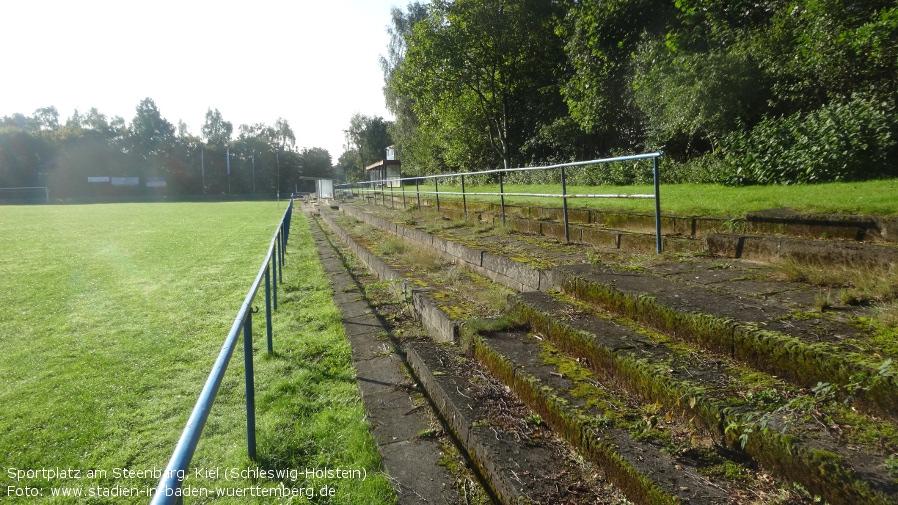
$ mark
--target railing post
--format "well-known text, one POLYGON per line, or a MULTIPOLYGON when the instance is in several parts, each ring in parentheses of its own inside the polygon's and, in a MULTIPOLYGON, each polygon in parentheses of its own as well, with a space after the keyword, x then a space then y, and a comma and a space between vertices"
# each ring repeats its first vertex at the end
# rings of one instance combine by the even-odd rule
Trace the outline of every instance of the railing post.
POLYGON ((656 235, 656 250, 657 254, 661 254, 662 250, 661 221, 660 207, 659 174, 658 155, 653 158, 653 175, 654 181, 655 203, 656 235))
POLYGON ((270 269, 268 265, 266 265, 264 277, 265 295, 266 321, 267 349, 269 354, 273 353, 272 324, 271 286, 270 277, 270 269))
POLYGON ((395 201, 394 190, 391 182, 390 188, 391 198, 391 208, 395 209, 395 201))
POLYGON ((465 186, 465 176, 461 174, 461 186, 463 202, 463 214, 466 219, 468 215, 466 203, 465 186))
POLYGON ((293 199, 291 199, 288 209, 287 214, 286 212, 283 222, 284 222, 284 226, 285 240, 284 238, 285 246, 289 242, 290 226, 292 218, 293 206, 293 199))
POLYGON ((246 394, 247 434, 247 453, 250 460, 256 460, 255 414, 253 363, 252 334, 252 316, 253 310, 250 308, 247 312, 244 324, 244 351, 246 394))
POLYGON ((438 178, 434 177, 435 187, 435 191, 436 209, 439 213, 440 209, 439 193, 438 182, 438 178))
POLYGON ((500 203, 501 209, 502 222, 503 228, 506 224, 506 217, 504 195, 504 189, 503 176, 504 172, 500 171, 499 174, 500 203))
POLYGON ((403 210, 407 210, 406 197, 405 190, 405 186, 404 182, 400 181, 400 186, 402 190, 402 204, 403 210))
POLYGON ((278 237, 279 246, 278 262, 279 260, 278 269, 278 278, 279 282, 283 283, 283 273, 284 255, 283 234, 279 232, 278 237))
POLYGON ((420 191, 419 187, 420 179, 416 177, 415 179, 416 191, 417 200, 418 210, 421 210, 421 206, 420 191))
POLYGON ((570 244, 569 223, 568 206, 566 186, 566 174, 565 167, 561 166, 561 171, 562 196, 563 202, 563 216, 564 224, 565 242, 570 244))
MULTIPOLYGON (((273 307, 276 311, 278 307, 277 296, 277 287, 278 283, 277 280, 278 276, 277 259, 277 250, 275 249, 273 256, 272 254, 271 261, 271 265, 273 276, 272 288, 273 298, 273 307)), ((275 247, 277 249, 277 241, 275 241, 275 247)))

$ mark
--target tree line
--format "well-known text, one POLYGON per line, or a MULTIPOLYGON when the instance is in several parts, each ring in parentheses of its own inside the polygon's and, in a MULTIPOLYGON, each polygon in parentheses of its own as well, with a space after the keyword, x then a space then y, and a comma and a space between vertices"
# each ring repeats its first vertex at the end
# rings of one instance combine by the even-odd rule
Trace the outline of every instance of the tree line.
MULTIPOLYGON (((895 107, 898 84, 898 5, 892 0, 435 0, 393 9, 388 52, 381 59, 387 108, 396 117, 386 128, 407 173, 438 173, 588 159, 618 154, 665 150, 663 177, 669 182, 711 182, 731 184, 796 183, 892 177, 898 175, 898 116, 895 107)), ((586 183, 634 183, 644 176, 624 168, 585 173, 586 183)))
POLYGON ((0 118, 0 188, 49 186, 52 199, 110 196, 134 196, 163 193, 169 195, 274 194, 288 194, 309 184, 299 177, 330 177, 332 170, 331 155, 323 148, 297 149, 295 135, 286 119, 280 119, 272 126, 261 123, 239 126, 235 135, 233 124, 225 120, 217 109, 207 111, 200 135, 191 134, 182 120, 176 126, 164 118, 151 98, 140 101, 129 124, 120 116, 110 118, 93 108, 84 114, 76 110, 71 117, 61 121, 57 108, 51 106, 38 109, 30 116, 19 113, 0 118), (110 184, 110 178, 140 178, 137 186, 117 186, 110 184), (166 182, 164 187, 145 184, 149 180, 166 182))

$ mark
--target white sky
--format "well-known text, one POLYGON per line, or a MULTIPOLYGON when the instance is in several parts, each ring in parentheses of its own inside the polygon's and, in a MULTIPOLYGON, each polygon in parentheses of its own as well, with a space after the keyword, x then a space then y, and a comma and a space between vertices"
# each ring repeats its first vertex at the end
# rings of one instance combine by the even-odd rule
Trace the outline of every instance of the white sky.
POLYGON ((57 106, 62 124, 77 109, 83 113, 94 107, 109 118, 121 115, 129 124, 141 99, 152 97, 163 116, 175 126, 183 119, 192 134, 199 134, 207 108, 219 109, 224 119, 234 124, 234 137, 240 124, 264 123, 273 126, 278 116, 288 119, 296 135, 298 147, 323 147, 329 151, 334 163, 343 151, 344 131, 353 112, 390 118, 384 104, 379 56, 387 52, 391 5, 405 7, 407 0, 256 0, 237 2, 214 0, 156 0, 148 2, 89 0, 3 1, 0 48, 0 117, 18 112, 30 116, 38 107, 57 106))

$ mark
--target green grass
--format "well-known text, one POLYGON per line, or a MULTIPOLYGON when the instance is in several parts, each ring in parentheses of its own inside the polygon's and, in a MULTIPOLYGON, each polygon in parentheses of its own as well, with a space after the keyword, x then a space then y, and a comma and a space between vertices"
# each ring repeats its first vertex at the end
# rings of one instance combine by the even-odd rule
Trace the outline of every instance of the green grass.
MULTIPOLYGON (((0 318, 0 454, 0 500, 25 503, 73 501, 50 498, 51 487, 92 488, 156 488, 156 477, 115 477, 117 470, 163 470, 247 291, 255 276, 284 207, 266 203, 164 204, 0 207, 0 306, 5 309, 0 318), (57 468, 82 470, 78 478, 45 478, 39 475, 16 481, 15 472, 57 468), (41 488, 44 499, 18 499, 8 496, 8 486, 41 488), (92 470, 105 470, 106 476, 87 474, 92 470)), ((224 481, 226 469, 294 470, 340 468, 365 471, 368 479, 286 479, 287 488, 332 486, 335 496, 319 503, 383 503, 393 499, 365 420, 351 365, 350 353, 305 221, 296 214, 274 325, 275 355, 267 356, 264 341, 264 297, 260 291, 255 305, 263 309, 255 323, 258 462, 246 457, 243 363, 239 344, 225 377, 191 466, 221 473, 201 478, 191 474, 187 485, 211 489, 276 486, 278 479, 251 477, 224 481)), ((98 503, 147 503, 147 497, 83 500, 98 503)))
MULTIPOLYGON (((787 208, 810 213, 863 214, 890 216, 898 215, 898 179, 849 183, 831 183, 815 185, 732 187, 708 184, 682 184, 662 185, 660 189, 662 212, 668 214, 702 216, 743 217, 747 212, 769 209, 787 208)), ((588 206, 592 208, 653 212, 654 200, 569 198, 569 205, 573 207, 588 206)), ((651 185, 637 186, 568 186, 568 194, 651 194, 655 191, 651 185)), ((506 192, 518 193, 561 194, 561 185, 509 185, 503 186, 506 192)), ((560 208, 560 198, 506 197, 506 204, 518 205, 526 203, 560 208)), ((498 185, 468 186, 465 192, 499 192, 498 185)), ((471 200, 481 200, 499 204, 499 197, 469 196, 471 200)), ((461 191, 460 186, 440 185, 440 191, 461 191)), ((459 198, 441 194, 441 198, 459 198)), ((421 190, 433 191, 432 186, 421 190)))

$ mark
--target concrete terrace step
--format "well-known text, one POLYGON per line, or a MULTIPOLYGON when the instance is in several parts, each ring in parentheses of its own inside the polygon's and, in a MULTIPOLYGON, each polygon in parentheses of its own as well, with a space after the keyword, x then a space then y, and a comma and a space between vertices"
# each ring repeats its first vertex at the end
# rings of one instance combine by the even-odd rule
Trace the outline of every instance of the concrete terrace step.
MULTIPOLYGON (((529 410, 503 386, 486 375, 476 375, 476 363, 467 363, 456 353, 450 352, 433 343, 416 342, 403 349, 410 369, 443 420, 499 503, 551 503, 555 504, 610 503, 618 500, 620 492, 608 485, 593 467, 576 462, 568 446, 555 437, 547 425, 535 417, 528 421, 529 410)), ((352 318, 345 322, 357 361, 366 407, 371 413, 372 431, 383 434, 404 433, 403 442, 416 427, 414 419, 406 421, 405 417, 417 408, 401 413, 403 407, 396 408, 365 393, 366 389, 395 390, 382 380, 368 385, 371 374, 361 370, 382 370, 383 366, 372 366, 368 359, 396 359, 398 354, 383 354, 383 342, 370 342, 357 337, 352 329, 356 324, 352 318), (392 425, 414 424, 403 430, 392 425)), ((415 486, 427 486, 433 472, 428 456, 429 452, 426 439, 421 443, 424 459, 408 454, 409 465, 392 460, 390 450, 397 442, 384 441, 381 449, 389 472, 407 476, 400 484, 412 488, 415 494, 408 503, 415 503, 414 496, 433 502, 431 494, 420 494, 415 486), (416 482, 415 475, 425 481, 416 482)), ((395 280, 391 285, 398 291, 414 289, 385 263, 369 253, 362 253, 363 260, 381 280, 395 280)), ((452 324, 439 309, 421 313, 423 305, 415 304, 420 318, 437 322, 438 327, 452 324)), ((355 253, 364 251, 331 220, 326 220, 355 253)), ((434 308, 436 303, 426 297, 427 290, 418 292, 418 298, 434 308)), ((378 328, 373 324, 365 324, 360 333, 374 333, 378 328)), ((451 504, 461 500, 441 498, 451 504)), ((412 447, 406 440, 403 447, 412 447)))
POLYGON ((782 409, 761 428, 757 415, 787 403, 815 405, 814 397, 800 398, 803 394, 775 379, 702 354, 697 350, 583 310, 577 306, 541 292, 523 293, 511 312, 518 323, 528 324, 531 329, 571 355, 583 358, 603 384, 610 384, 641 397, 645 403, 661 405, 661 410, 700 427, 703 434, 722 446, 736 445, 743 434, 747 436, 743 450, 763 466, 785 480, 799 482, 831 503, 891 503, 898 500, 898 488, 886 472, 870 467, 867 455, 880 452, 877 447, 848 447, 816 419, 808 420, 782 409), (738 392, 764 390, 766 403, 776 399, 773 405, 760 405, 738 392))
POLYGON ((713 451, 687 443, 680 454, 671 456, 657 440, 649 436, 638 438, 642 434, 657 428, 672 428, 667 423, 616 398, 598 385, 591 374, 571 359, 565 359, 538 338, 522 329, 490 332, 477 338, 474 345, 477 358, 567 439, 583 454, 606 472, 610 479, 625 492, 629 499, 638 503, 677 503, 712 504, 737 503, 746 495, 745 486, 737 481, 703 475, 704 468, 693 457, 676 457, 701 452, 705 460, 714 459, 713 451), (633 426, 644 421, 642 433, 633 426))
POLYGON ((410 365, 455 436, 491 487, 500 503, 526 503, 579 504, 612 499, 620 494, 589 474, 597 471, 586 465, 571 465, 573 455, 567 445, 559 441, 541 418, 536 416, 501 383, 482 371, 479 365, 446 348, 432 343, 421 342, 409 345, 408 356, 410 365))
MULTIPOLYGON (((673 262, 654 265, 650 272, 622 271, 583 263, 584 250, 577 265, 576 246, 557 248, 556 255, 528 256, 546 252, 530 239, 518 244, 514 237, 485 235, 477 241, 454 229, 453 241, 347 207, 340 210, 413 242, 521 291, 560 289, 633 321, 622 325, 589 313, 594 309, 534 293, 525 293, 509 315, 526 325, 518 336, 496 340, 489 334, 474 341, 478 358, 585 455, 602 465, 610 479, 641 503, 667 503, 688 497, 688 491, 700 489, 682 482, 690 479, 687 465, 672 459, 674 467, 684 471, 667 484, 633 466, 632 447, 620 431, 601 436, 615 440, 611 445, 584 443, 595 426, 565 422, 581 418, 557 405, 577 405, 574 397, 555 386, 547 389, 555 376, 544 364, 541 378, 531 374, 532 362, 513 366, 515 349, 527 349, 528 330, 554 340, 559 349, 589 367, 601 383, 640 400, 643 410, 661 409, 684 425, 684 432, 739 453, 744 452, 787 483, 800 482, 832 503, 891 503, 897 499, 894 480, 885 463, 894 440, 879 447, 842 434, 843 428, 857 434, 863 430, 819 412, 835 412, 836 395, 851 396, 856 404, 884 416, 894 415, 895 380, 881 369, 892 347, 878 348, 854 327, 826 318, 793 318, 794 313, 807 306, 809 293, 799 285, 737 278, 738 267, 733 272, 673 262), (732 359, 787 377, 805 389, 821 378, 812 393, 752 370, 741 370, 732 359), (542 300, 545 312, 532 309, 533 300, 542 300), (513 256, 494 252, 496 241, 513 256), (788 426, 776 416, 791 414, 788 426)), ((706 503, 724 503, 713 489, 738 489, 737 485, 698 479, 709 486, 689 500, 707 499, 706 503)), ((893 425, 859 415, 854 418, 870 433, 892 431, 893 425)), ((447 314, 437 311, 434 318, 448 320, 447 314)), ((409 290, 415 283, 404 279, 409 290)))
POLYGON ((733 358, 767 372, 789 378, 801 387, 811 387, 819 382, 836 384, 840 389, 859 381, 866 386, 855 394, 862 405, 883 416, 898 418, 898 379, 883 373, 882 367, 890 357, 898 361, 894 344, 876 342, 858 328, 821 317, 793 318, 792 313, 807 314, 814 310, 806 298, 789 283, 765 283, 769 292, 775 284, 784 293, 768 301, 756 295, 757 283, 749 279, 727 283, 730 292, 698 283, 686 285, 661 276, 638 272, 620 272, 583 263, 568 265, 553 267, 544 260, 545 269, 534 268, 533 262, 527 263, 439 237, 365 213, 348 205, 341 210, 397 236, 402 236, 461 261, 473 270, 511 288, 521 291, 558 290, 719 354, 733 358), (740 282, 747 285, 743 290, 737 287, 740 282))
MULTIPOLYGON (((509 394, 512 386, 506 387, 487 375, 477 372, 477 364, 435 344, 415 343, 407 348, 409 363, 434 404, 466 452, 479 469, 501 503, 586 503, 608 500, 620 492, 590 483, 588 478, 564 460, 573 459, 554 438, 540 417, 535 417, 536 423, 526 421, 521 406, 512 424, 524 426, 529 432, 542 425, 542 430, 522 435, 526 439, 522 444, 520 432, 495 421, 495 408, 483 408, 491 401, 504 409, 521 402, 509 394)), ((672 504, 681 502, 717 504, 732 503, 725 491, 694 471, 683 471, 682 465, 666 455, 650 442, 636 442, 621 430, 617 430, 615 443, 600 443, 600 438, 591 437, 588 447, 591 460, 602 465, 599 473, 618 486, 626 486, 626 495, 641 503, 672 504), (643 473, 657 475, 664 473, 663 488, 643 473)), ((325 219, 363 260, 381 279, 395 279, 395 287, 413 285, 365 251, 331 219, 325 219)), ((421 313, 421 319, 433 319, 435 315, 421 313)), ((569 432, 577 427, 568 424, 562 427, 569 432)), ((428 290, 419 293, 427 297, 428 290)), ((449 318, 441 313, 437 317, 449 318)))
MULTIPOLYGON (((898 244, 898 217, 888 217, 864 215, 820 214, 801 213, 788 209, 771 209, 747 213, 745 217, 681 216, 662 214, 662 233, 677 236, 701 237, 721 233, 744 233, 758 235, 777 235, 791 237, 844 240, 861 242, 898 244)), ((650 213, 626 211, 613 211, 591 208, 569 208, 569 222, 575 224, 585 224, 631 231, 650 233, 655 231, 654 215, 650 213)), ((501 220, 501 208, 499 204, 471 201, 467 203, 467 217, 461 201, 457 199, 442 199, 439 210, 458 218, 474 218, 480 220, 501 220)), ((564 219, 561 207, 546 207, 505 204, 506 217, 560 222, 564 219)), ((394 198, 389 204, 386 199, 370 199, 371 203, 396 208, 407 208, 412 204, 417 205, 417 200, 394 198)), ((421 207, 436 209, 436 202, 429 198, 421 198, 421 207)))
POLYGON ((844 385, 859 381, 867 383, 869 387, 857 394, 857 401, 880 415, 898 419, 898 383, 894 377, 884 376, 880 367, 891 357, 898 358, 893 349, 872 342, 863 331, 853 326, 824 318, 791 319, 794 308, 787 306, 788 296, 772 300, 675 282, 658 276, 615 271, 590 265, 569 265, 553 270, 553 285, 562 292, 715 353, 792 381, 802 387, 811 387, 820 381, 844 385))
MULTIPOLYGON (((663 251, 682 253, 706 253, 721 256, 766 261, 789 257, 824 263, 887 266, 898 262, 898 217, 849 215, 800 214, 786 208, 750 213, 744 218, 733 218, 662 215, 661 224, 663 251)), ((568 211, 570 241, 602 247, 637 252, 654 252, 656 247, 654 214, 576 208, 568 211)), ((518 231, 561 239, 565 238, 562 208, 506 205, 506 225, 518 231)), ((454 200, 442 200, 438 211, 452 218, 501 223, 502 217, 497 204, 469 203, 467 216, 463 211, 461 202, 454 200)), ((396 208, 403 208, 402 199, 396 198, 392 203, 372 198, 371 203, 396 208)), ((422 198, 422 207, 436 209, 435 201, 422 198)), ((406 200, 405 205, 411 205, 411 200, 406 200)))

